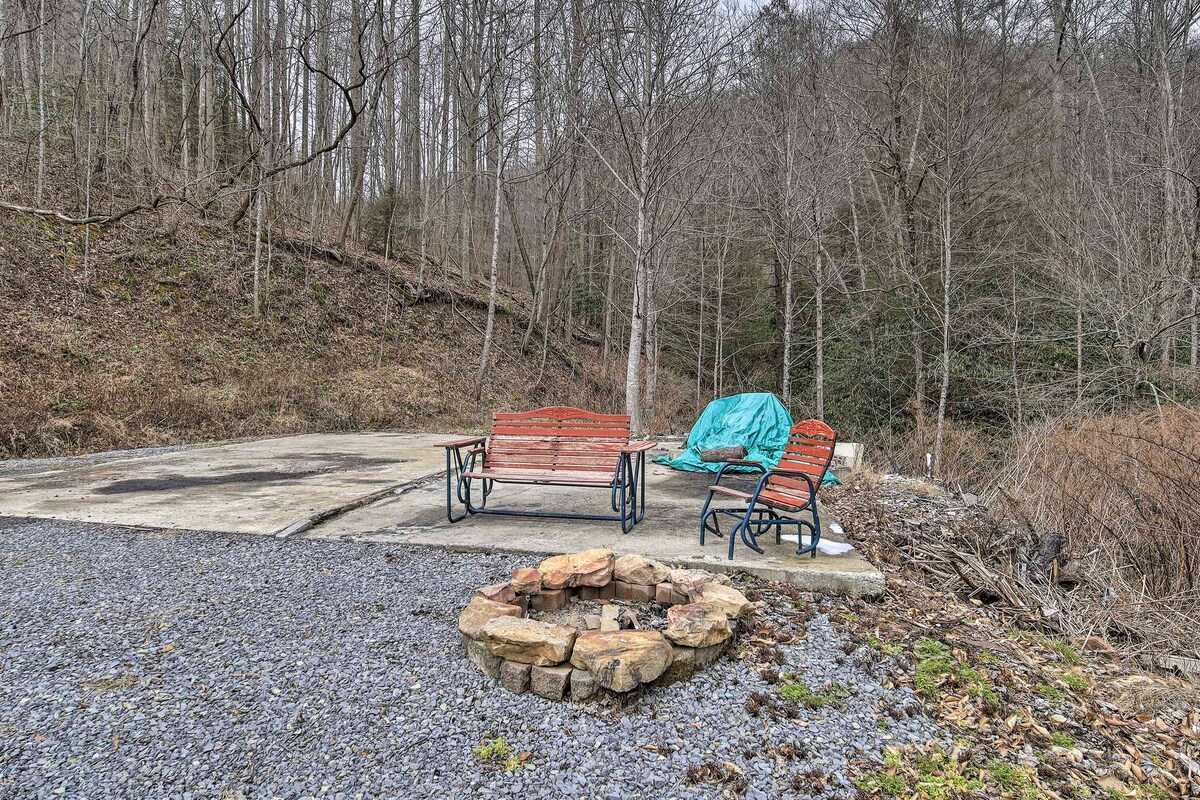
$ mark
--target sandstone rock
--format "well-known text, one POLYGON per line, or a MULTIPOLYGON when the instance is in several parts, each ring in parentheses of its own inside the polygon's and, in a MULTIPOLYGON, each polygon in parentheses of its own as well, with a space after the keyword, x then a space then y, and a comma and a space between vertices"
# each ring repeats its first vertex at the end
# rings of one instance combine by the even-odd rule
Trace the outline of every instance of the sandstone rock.
POLYGON ((563 663, 570 656, 576 636, 575 628, 532 620, 502 616, 489 621, 480 631, 480 639, 492 654, 511 661, 545 666, 563 663))
POLYGON ((542 562, 538 569, 542 576, 542 588, 547 589, 558 589, 585 586, 599 587, 605 585, 611 580, 614 560, 613 551, 606 549, 592 549, 581 552, 550 557, 542 562))
POLYGON ((524 568, 513 571, 512 576, 510 581, 510 585, 516 594, 525 595, 535 595, 540 593, 542 576, 538 570, 533 568, 524 568))
POLYGON ((611 582, 601 587, 582 586, 578 590, 578 595, 579 599, 584 601, 607 600, 614 599, 615 595, 615 586, 611 582))
POLYGON ((677 645, 672 646, 673 658, 670 667, 653 683, 657 686, 664 686, 680 682, 689 678, 698 670, 704 666, 715 661, 728 647, 728 641, 708 647, 699 648, 677 645))
POLYGON ((581 702, 593 697, 598 689, 598 683, 593 675, 586 670, 572 669, 569 685, 570 697, 572 701, 581 702))
POLYGON ((616 631, 620 630, 620 608, 612 604, 605 604, 601 609, 601 613, 599 626, 599 630, 606 632, 616 631))
POLYGON ((670 666, 672 655, 671 645, 659 632, 647 630, 639 631, 589 632, 579 636, 571 656, 571 663, 577 668, 586 669, 594 675, 601 686, 616 692, 627 692, 641 684, 655 680, 670 666))
POLYGON ((713 573, 699 569, 672 569, 668 579, 676 591, 687 596, 692 590, 704 584, 712 582, 717 578, 713 573))
POLYGON ((674 643, 691 647, 706 647, 718 644, 730 638, 732 634, 727 615, 722 608, 710 603, 694 603, 672 606, 667 611, 668 625, 663 634, 674 643))
POLYGON ((711 603, 722 609, 730 619, 736 619, 754 611, 754 607, 740 591, 729 586, 715 583, 709 583, 701 585, 690 592, 689 596, 693 603, 711 603))
POLYGON ((479 638, 480 631, 491 620, 498 617, 523 617, 523 612, 519 606, 497 602, 483 597, 475 596, 460 615, 459 624, 459 629, 461 633, 472 638, 479 638))
POLYGON ((507 604, 515 604, 517 597, 516 593, 508 583, 497 584, 481 587, 475 590, 474 596, 481 597, 495 602, 507 604))
POLYGON ((653 682, 655 686, 666 686, 681 682, 690 678, 697 669, 696 649, 691 647, 676 645, 672 645, 672 662, 666 671, 653 682))
POLYGON ((499 679, 502 659, 494 655, 480 642, 463 634, 463 641, 468 660, 483 673, 494 679, 499 679))
POLYGON ((623 581, 613 580, 610 585, 615 586, 615 595, 616 599, 624 600, 630 602, 648 602, 654 600, 655 596, 655 586, 651 585, 643 585, 627 583, 623 581))
POLYGON ((695 648, 693 656, 695 660, 697 668, 710 664, 715 661, 729 648, 729 639, 728 641, 719 644, 700 648, 695 648))
POLYGON ((584 618, 585 627, 590 630, 596 630, 600 629, 602 619, 600 615, 590 614, 586 614, 584 618))
POLYGON ((563 700, 573 668, 568 664, 558 666, 549 667, 541 666, 533 666, 531 673, 531 687, 534 693, 551 700, 563 700))
POLYGON ((556 590, 543 590, 539 594, 531 596, 531 606, 534 610, 541 611, 552 611, 559 610, 566 607, 570 598, 570 592, 564 589, 556 590))
POLYGON ((653 586, 668 579, 671 571, 667 566, 657 561, 638 555, 626 555, 617 558, 614 563, 613 578, 631 584, 647 586, 653 586))
POLYGON ((683 604, 688 602, 687 595, 675 589, 673 585, 669 582, 663 582, 656 585, 655 600, 660 603, 666 605, 683 604))
POLYGON ((521 694, 528 690, 530 683, 531 665, 505 660, 500 664, 500 682, 505 688, 514 693, 521 694))

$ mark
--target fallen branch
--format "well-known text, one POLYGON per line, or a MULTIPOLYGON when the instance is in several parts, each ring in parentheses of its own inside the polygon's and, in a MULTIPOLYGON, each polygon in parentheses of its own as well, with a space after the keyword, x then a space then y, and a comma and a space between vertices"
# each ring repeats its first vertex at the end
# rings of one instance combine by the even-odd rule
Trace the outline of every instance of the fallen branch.
POLYGON ((0 209, 18 215, 29 215, 53 220, 72 225, 111 224, 133 215, 144 212, 155 211, 170 202, 183 202, 183 198, 171 195, 157 195, 149 202, 131 206, 116 212, 95 213, 87 216, 66 214, 60 211, 51 209, 43 209, 0 201, 0 209))

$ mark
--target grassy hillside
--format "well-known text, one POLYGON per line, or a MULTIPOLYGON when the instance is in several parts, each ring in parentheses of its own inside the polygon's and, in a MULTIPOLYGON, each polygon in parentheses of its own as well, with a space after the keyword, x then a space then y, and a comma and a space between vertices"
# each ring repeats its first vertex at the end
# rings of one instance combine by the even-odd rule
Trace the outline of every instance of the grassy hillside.
POLYGON ((524 321, 509 312, 521 306, 507 297, 499 317, 490 377, 478 402, 471 395, 485 318, 484 287, 447 280, 436 265, 428 265, 423 284, 413 261, 311 251, 306 241, 273 241, 263 273, 263 308, 257 317, 252 310, 252 242, 224 225, 163 214, 92 230, 0 214, 0 457, 50 455, 154 444, 344 429, 465 429, 483 424, 492 410, 564 402, 607 410, 621 408, 621 365, 602 362, 598 347, 552 335, 547 348, 535 333, 526 354, 519 350, 524 321))

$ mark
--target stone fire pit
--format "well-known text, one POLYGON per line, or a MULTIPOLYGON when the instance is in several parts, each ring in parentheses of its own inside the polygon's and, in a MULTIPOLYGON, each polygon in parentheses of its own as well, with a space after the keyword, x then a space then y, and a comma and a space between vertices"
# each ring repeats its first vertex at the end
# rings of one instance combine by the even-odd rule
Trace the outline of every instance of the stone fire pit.
POLYGON ((517 569, 508 582, 479 588, 460 616, 459 627, 469 660, 515 694, 531 690, 547 699, 585 701, 603 690, 625 694, 644 684, 664 685, 686 679, 698 668, 712 662, 728 647, 738 619, 755 608, 725 577, 696 569, 674 569, 638 554, 615 557, 611 550, 597 549, 546 558, 537 568, 517 569))

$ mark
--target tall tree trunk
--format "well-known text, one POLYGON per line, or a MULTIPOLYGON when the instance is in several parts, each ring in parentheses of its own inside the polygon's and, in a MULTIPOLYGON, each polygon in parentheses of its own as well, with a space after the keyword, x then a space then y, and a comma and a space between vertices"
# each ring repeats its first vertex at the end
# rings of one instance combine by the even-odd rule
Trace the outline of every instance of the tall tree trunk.
POLYGON ((951 200, 948 188, 943 196, 941 213, 943 274, 942 279, 943 286, 942 299, 942 372, 938 403, 933 465, 936 474, 944 475, 944 450, 948 395, 950 386, 952 311, 951 305, 952 283, 952 251, 951 200))
POLYGON ((825 410, 824 406, 825 400, 824 336, 825 318, 824 265, 822 246, 819 237, 820 221, 816 218, 817 237, 814 241, 815 259, 815 284, 814 295, 815 313, 814 336, 815 358, 815 414, 817 419, 824 419, 825 410))
POLYGON ((493 339, 498 287, 499 239, 501 212, 502 177, 498 163, 497 168, 495 194, 492 212, 492 235, 489 265, 489 294, 486 324, 479 368, 475 383, 474 394, 476 401, 481 398, 483 385, 485 380, 493 339))

